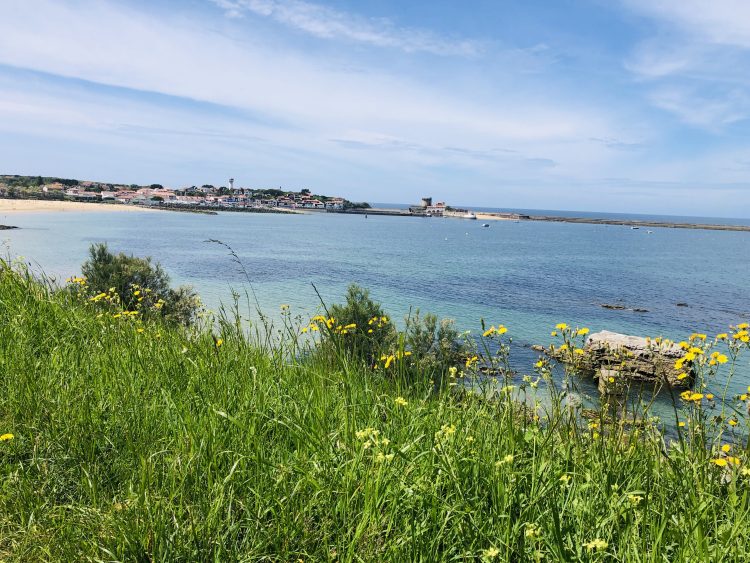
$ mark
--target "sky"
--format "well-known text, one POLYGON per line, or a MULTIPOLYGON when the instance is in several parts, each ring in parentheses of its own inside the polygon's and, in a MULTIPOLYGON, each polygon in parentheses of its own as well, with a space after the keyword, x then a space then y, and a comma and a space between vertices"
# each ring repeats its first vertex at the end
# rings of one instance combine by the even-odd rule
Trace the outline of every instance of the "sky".
POLYGON ((750 217, 750 2, 744 0, 370 0, 4 0, 0 5, 0 173, 46 175, 138 184, 160 183, 172 187, 204 184, 225 185, 231 176, 237 186, 299 189, 371 202, 414 202, 426 195, 453 205, 732 217, 750 217))

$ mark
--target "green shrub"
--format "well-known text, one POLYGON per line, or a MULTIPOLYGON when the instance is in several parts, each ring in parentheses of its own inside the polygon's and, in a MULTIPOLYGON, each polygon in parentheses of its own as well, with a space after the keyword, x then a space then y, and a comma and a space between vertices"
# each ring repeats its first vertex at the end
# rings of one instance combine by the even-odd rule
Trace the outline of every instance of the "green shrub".
POLYGON ((349 359, 360 361, 372 366, 384 351, 388 349, 395 341, 396 332, 389 318, 383 310, 380 304, 372 300, 368 290, 352 283, 347 290, 345 303, 332 305, 328 310, 329 318, 327 329, 323 333, 323 344, 333 345, 349 359))
POLYGON ((91 245, 89 251, 90 257, 82 266, 86 290, 94 298, 98 295, 116 295, 125 311, 140 311, 145 314, 157 314, 167 320, 184 325, 192 324, 201 302, 191 287, 183 286, 174 289, 170 287, 170 278, 160 264, 152 262, 151 258, 141 258, 122 253, 113 254, 104 243, 91 245))
POLYGON ((451 367, 457 367, 464 363, 469 353, 469 346, 460 339, 460 335, 452 319, 439 319, 433 314, 427 314, 422 317, 418 309, 413 315, 407 317, 404 335, 406 348, 412 352, 413 370, 423 377, 428 375, 433 379, 442 374, 451 367))

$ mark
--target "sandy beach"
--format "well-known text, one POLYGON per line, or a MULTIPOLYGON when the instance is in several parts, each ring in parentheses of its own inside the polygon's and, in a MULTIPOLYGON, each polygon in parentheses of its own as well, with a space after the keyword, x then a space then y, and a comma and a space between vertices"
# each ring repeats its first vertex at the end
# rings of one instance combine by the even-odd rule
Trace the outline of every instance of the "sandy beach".
POLYGON ((4 199, 0 199, 0 216, 24 213, 43 212, 154 212, 159 210, 120 204, 108 204, 62 201, 40 200, 4 199))

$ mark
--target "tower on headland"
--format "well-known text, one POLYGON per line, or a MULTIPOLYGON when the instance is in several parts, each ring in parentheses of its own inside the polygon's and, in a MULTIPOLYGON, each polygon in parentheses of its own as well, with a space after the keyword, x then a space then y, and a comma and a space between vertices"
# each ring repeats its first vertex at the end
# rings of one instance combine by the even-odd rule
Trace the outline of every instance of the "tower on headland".
POLYGON ((432 197, 423 197, 421 200, 421 206, 426 208, 432 206, 432 197))
POLYGON ((229 181, 229 189, 232 190, 234 189, 234 178, 230 178, 229 181))

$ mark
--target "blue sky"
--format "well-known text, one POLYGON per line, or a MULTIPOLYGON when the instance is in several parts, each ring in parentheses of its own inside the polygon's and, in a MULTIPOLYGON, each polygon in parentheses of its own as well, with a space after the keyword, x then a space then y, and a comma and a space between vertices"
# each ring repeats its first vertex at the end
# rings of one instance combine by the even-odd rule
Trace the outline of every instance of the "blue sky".
POLYGON ((743 0, 499 0, 451 1, 183 0, 177 1, 5 0, 0 7, 0 171, 165 185, 224 184, 231 175, 242 186, 303 188, 356 200, 410 202, 426 194, 458 205, 587 210, 750 217, 750 2, 743 0))

